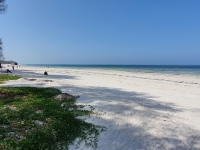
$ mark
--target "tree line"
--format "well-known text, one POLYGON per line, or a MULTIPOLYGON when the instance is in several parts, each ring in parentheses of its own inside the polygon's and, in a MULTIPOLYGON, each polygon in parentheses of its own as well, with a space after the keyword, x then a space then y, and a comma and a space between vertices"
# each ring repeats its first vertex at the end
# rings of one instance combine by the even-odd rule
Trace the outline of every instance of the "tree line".
MULTIPOLYGON (((0 14, 2 14, 6 12, 7 6, 5 3, 6 0, 0 0, 0 14)), ((3 60, 4 59, 3 50, 3 46, 2 48, 3 43, 1 37, 0 40, 0 60, 3 60)))

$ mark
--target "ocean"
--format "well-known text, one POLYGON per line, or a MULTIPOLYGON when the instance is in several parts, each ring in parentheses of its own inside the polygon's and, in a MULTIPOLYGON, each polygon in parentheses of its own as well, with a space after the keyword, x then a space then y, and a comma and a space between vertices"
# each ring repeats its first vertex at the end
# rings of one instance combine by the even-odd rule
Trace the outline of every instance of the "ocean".
POLYGON ((168 74, 183 75, 191 75, 200 76, 200 65, 78 65, 60 64, 26 64, 26 66, 35 66, 40 67, 59 68, 65 68, 84 69, 99 69, 114 70, 131 72, 135 72, 152 73, 168 74))

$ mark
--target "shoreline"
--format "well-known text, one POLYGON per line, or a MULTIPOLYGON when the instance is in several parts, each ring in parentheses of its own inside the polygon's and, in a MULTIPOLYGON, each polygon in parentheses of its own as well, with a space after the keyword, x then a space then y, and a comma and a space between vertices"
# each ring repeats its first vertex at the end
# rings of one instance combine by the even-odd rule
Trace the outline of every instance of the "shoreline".
POLYGON ((98 70, 117 71, 121 71, 135 73, 151 73, 164 74, 175 75, 200 76, 200 66, 196 65, 63 65, 65 64, 58 65, 60 64, 56 65, 49 64, 44 65, 40 64, 42 65, 26 65, 24 66, 33 67, 46 68, 65 69, 77 69, 82 70, 80 69, 94 70, 98 70))
MULTIPOLYGON (((164 149, 200 149, 200 126, 199 128, 200 120, 200 103, 199 99, 200 95, 200 77, 196 76, 173 75, 150 73, 131 73, 122 71, 108 70, 69 69, 51 68, 43 68, 37 67, 23 66, 14 71, 14 74, 20 75, 25 78, 37 79, 34 81, 29 81, 22 78, 16 81, 10 81, 0 86, 25 86, 48 87, 54 87, 59 89, 63 92, 81 96, 80 97, 77 102, 87 105, 91 105, 98 110, 101 110, 107 113, 101 116, 93 116, 86 121, 107 127, 106 131, 100 134, 98 145, 98 150, 109 149, 164 149), (44 76, 43 74, 44 70, 48 72, 49 76, 44 76), (46 82, 43 80, 52 80, 52 82, 46 82)), ((84 144, 79 149, 85 149, 84 144)), ((75 149, 72 145, 69 149, 75 149)))

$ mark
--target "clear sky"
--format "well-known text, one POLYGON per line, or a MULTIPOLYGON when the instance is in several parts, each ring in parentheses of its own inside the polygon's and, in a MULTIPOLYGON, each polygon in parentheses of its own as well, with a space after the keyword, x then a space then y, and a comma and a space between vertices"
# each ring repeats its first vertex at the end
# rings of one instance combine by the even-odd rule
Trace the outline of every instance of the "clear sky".
POLYGON ((4 53, 6 60, 14 60, 22 64, 139 64, 160 65, 164 64, 171 65, 200 65, 200 0, 108 0, 18 0, 6 0, 8 7, 6 14, 0 14, 0 36, 3 40, 4 53))

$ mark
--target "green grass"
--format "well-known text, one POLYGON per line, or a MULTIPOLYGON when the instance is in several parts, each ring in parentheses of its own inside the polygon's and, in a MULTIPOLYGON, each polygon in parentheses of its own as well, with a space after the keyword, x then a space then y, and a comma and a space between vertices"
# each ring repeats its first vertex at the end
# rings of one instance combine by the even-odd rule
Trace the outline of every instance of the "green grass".
POLYGON ((16 80, 20 78, 19 76, 15 76, 4 74, 0 74, 0 84, 6 83, 5 82, 5 81, 14 80, 16 80))
POLYGON ((76 99, 66 100, 55 100, 52 98, 53 96, 61 93, 61 91, 57 89, 53 88, 46 88, 24 87, 0 87, 0 149, 17 150, 41 150, 68 149, 69 145, 74 144, 75 139, 79 139, 76 146, 78 147, 81 142, 84 142, 87 147, 97 148, 97 138, 101 131, 105 131, 103 127, 93 125, 93 124, 85 122, 83 119, 78 119, 77 116, 89 116, 94 113, 94 109, 90 106, 90 109, 84 110, 82 109, 86 106, 76 104, 76 99))

